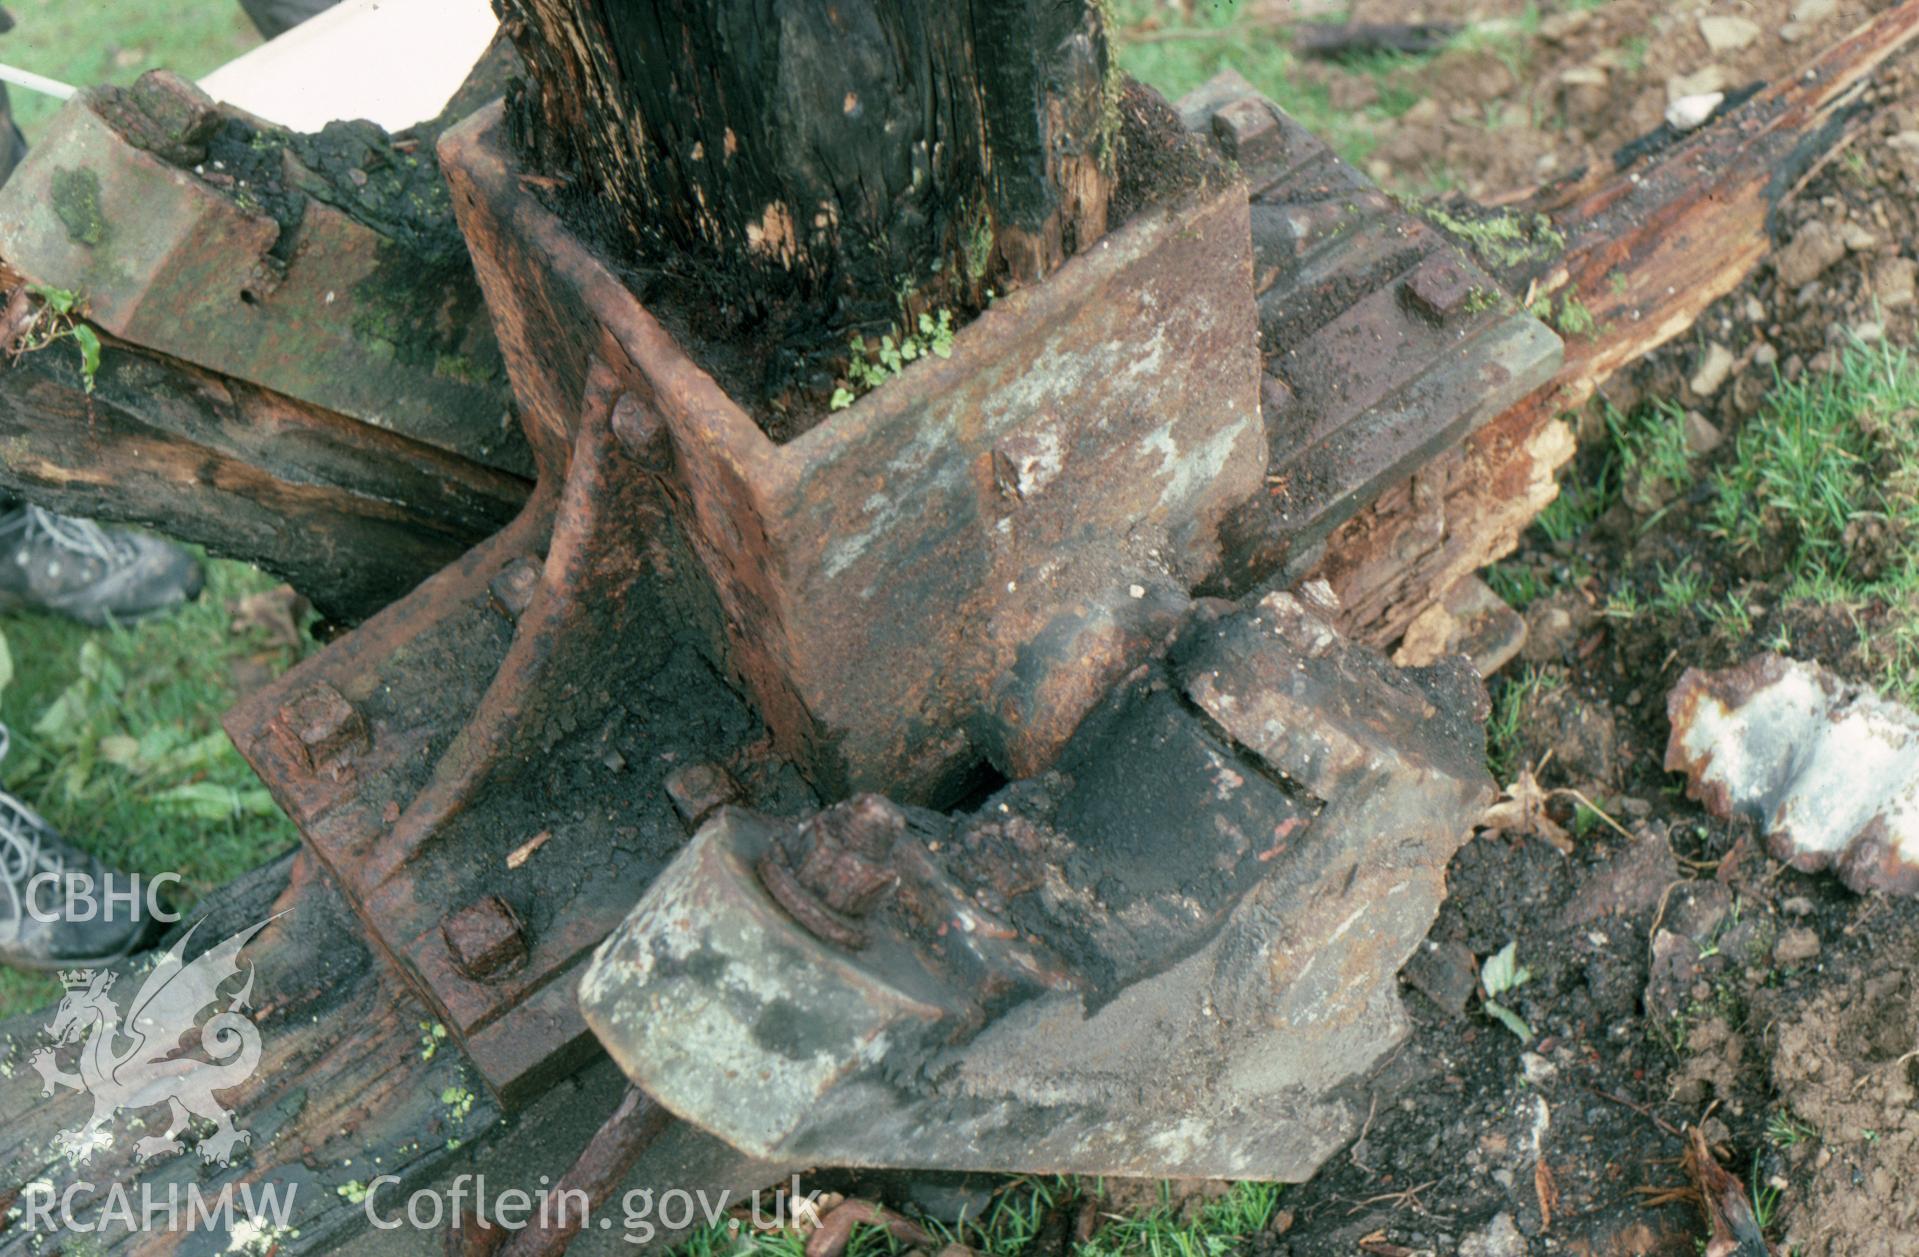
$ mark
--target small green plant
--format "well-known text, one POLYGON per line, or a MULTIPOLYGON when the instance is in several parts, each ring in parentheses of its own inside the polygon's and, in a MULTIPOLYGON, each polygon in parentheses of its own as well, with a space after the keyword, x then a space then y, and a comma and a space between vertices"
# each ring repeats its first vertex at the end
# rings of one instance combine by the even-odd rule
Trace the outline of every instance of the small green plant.
POLYGON ((891 333, 881 336, 869 359, 867 339, 856 335, 851 341, 846 383, 836 388, 830 400, 830 410, 837 411, 850 407, 858 396, 878 388, 888 380, 903 373, 906 365, 927 355, 950 359, 954 341, 952 310, 940 310, 937 315, 922 312, 918 317, 915 331, 901 334, 897 340, 891 333))
POLYGON ((1783 1187, 1766 1181, 1761 1168, 1759 1153, 1754 1153, 1749 1183, 1754 1221, 1762 1231, 1770 1230, 1777 1218, 1778 1210, 1783 1194, 1783 1187))
POLYGON ((1701 608, 1702 613, 1708 621, 1729 640, 1739 642, 1745 640, 1752 632, 1753 624, 1750 611, 1743 601, 1733 594, 1728 594, 1723 599, 1706 602, 1701 608))
POLYGON ((1657 613, 1670 616, 1689 611, 1700 605, 1707 591, 1707 584, 1704 578, 1688 564, 1670 572, 1660 568, 1658 576, 1658 593, 1652 603, 1653 610, 1657 613))
POLYGON ((101 360, 101 343, 94 329, 81 320, 85 310, 85 298, 72 290, 41 284, 28 284, 15 300, 27 303, 24 311, 9 310, 9 326, 18 328, 6 350, 15 356, 38 351, 62 341, 72 341, 79 355, 82 378, 87 394, 93 392, 101 360))
POLYGON ((1791 1148, 1817 1137, 1817 1132, 1809 1126, 1801 1123, 1785 1108, 1773 1113, 1767 1124, 1766 1131, 1767 1139, 1773 1146, 1782 1150, 1791 1148))
POLYGON ((1497 998, 1523 985, 1531 976, 1528 969, 1518 964, 1516 957, 1516 939, 1482 962, 1480 979, 1484 994, 1482 1009, 1522 1041, 1529 1042, 1533 1036, 1532 1028, 1517 1014, 1498 1002, 1497 998))
POLYGON ((1627 504, 1640 514, 1652 514, 1693 483, 1696 477, 1685 435, 1685 412, 1672 403, 1661 400, 1627 415, 1608 404, 1603 412, 1612 451, 1618 460, 1623 497, 1627 504))
POLYGON ((1626 622, 1630 622, 1638 618, 1644 609, 1634 588, 1629 585, 1624 585, 1609 594, 1605 604, 1601 609, 1601 614, 1604 618, 1626 622))
POLYGON ((1518 563, 1496 563, 1485 569, 1483 575, 1487 584, 1502 600, 1515 609, 1522 611, 1547 592, 1546 584, 1532 567, 1518 563))
POLYGON ((1560 483, 1557 496, 1535 520, 1535 524, 1551 543, 1562 545, 1578 539, 1600 518, 1611 504, 1617 489, 1616 460, 1609 457, 1602 462, 1591 480, 1579 479, 1576 473, 1570 473, 1560 483))
POLYGON ((1520 730, 1524 709, 1529 700, 1561 684, 1557 675, 1529 665, 1525 671, 1504 681, 1499 690, 1486 725, 1487 761, 1489 770, 1500 784, 1513 781, 1520 766, 1520 730))

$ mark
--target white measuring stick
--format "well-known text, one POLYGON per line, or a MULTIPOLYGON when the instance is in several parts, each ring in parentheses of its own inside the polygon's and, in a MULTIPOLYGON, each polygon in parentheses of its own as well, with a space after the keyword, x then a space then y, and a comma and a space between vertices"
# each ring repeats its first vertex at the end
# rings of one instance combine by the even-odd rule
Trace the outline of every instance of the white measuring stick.
POLYGON ((68 99, 75 95, 78 89, 70 85, 26 70, 0 63, 0 82, 8 83, 62 100, 68 99))

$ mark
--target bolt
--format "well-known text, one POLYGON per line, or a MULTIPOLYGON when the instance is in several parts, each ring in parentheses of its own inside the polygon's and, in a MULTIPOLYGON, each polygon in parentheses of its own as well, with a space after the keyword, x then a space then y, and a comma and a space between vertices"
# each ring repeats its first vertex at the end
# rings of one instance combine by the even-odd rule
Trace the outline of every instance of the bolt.
POLYGON ((529 948, 524 926, 511 905, 497 895, 489 894, 444 919, 441 924, 442 935, 456 966, 464 974, 475 981, 491 981, 516 969, 526 961, 529 948))
POLYGON ((320 682, 308 686, 280 707, 270 727, 283 748, 309 772, 327 772, 337 780, 351 771, 351 756, 369 747, 370 739, 364 719, 354 706, 328 683, 320 682))
POLYGON ((1283 137, 1278 120, 1264 102, 1254 97, 1243 97, 1221 107, 1212 117, 1212 129, 1217 142, 1225 156, 1244 165, 1279 160, 1283 155, 1283 137))
POLYGON ((671 447, 665 422, 658 412, 634 392, 626 392, 617 399, 611 412, 610 427, 615 437, 627 452, 652 470, 663 471, 670 465, 671 447))
POLYGON ((820 938, 854 949, 865 946, 866 934, 858 922, 899 880, 890 863, 891 849, 906 827, 906 818, 896 805, 879 795, 865 794, 822 811, 801 826, 784 850, 776 846, 760 859, 758 870, 763 885, 803 926, 820 938))
POLYGON ((701 763, 682 767, 669 774, 665 782, 666 791, 689 832, 695 830, 721 805, 737 801, 743 796, 740 787, 723 766, 713 763, 701 763))
POLYGON ((540 584, 544 566, 531 557, 520 557, 508 562, 488 584, 491 603, 501 614, 516 622, 529 606, 540 584))
POLYGON ((1433 255, 1425 260, 1406 281, 1404 292, 1411 302, 1432 318, 1443 322, 1462 309, 1472 292, 1473 284, 1465 270, 1456 261, 1443 255, 1433 255))

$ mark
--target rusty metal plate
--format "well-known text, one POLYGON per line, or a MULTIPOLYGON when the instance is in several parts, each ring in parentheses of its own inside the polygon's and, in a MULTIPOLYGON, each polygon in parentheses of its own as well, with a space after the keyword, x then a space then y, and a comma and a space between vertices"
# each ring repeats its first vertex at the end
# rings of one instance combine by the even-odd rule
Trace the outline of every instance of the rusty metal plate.
POLYGON ((614 340, 635 371, 633 401, 668 433, 679 518, 725 612, 725 655, 757 699, 783 750, 803 760, 827 791, 879 786, 919 800, 954 796, 984 759, 1015 775, 1041 768, 1091 704, 1172 623, 1189 589, 1220 561, 1216 535, 1225 513, 1257 492, 1267 453, 1260 415, 1246 196, 1237 184, 1214 189, 1193 203, 1144 212, 1036 286, 1006 296, 957 333, 951 359, 930 358, 784 446, 774 444, 506 169, 493 111, 477 115, 445 139, 442 154, 519 395, 535 428, 560 442, 572 425, 582 365, 554 348, 578 339, 530 304, 572 308, 614 340))
POLYGON ((449 349, 429 362, 412 362, 394 346, 408 340, 417 302, 400 298, 420 276, 389 258, 391 247, 378 234, 325 203, 309 200, 297 227, 287 228, 243 200, 132 145, 91 108, 84 93, 61 110, 42 139, 0 190, 0 256, 29 279, 82 293, 90 321, 127 340, 521 475, 532 469, 501 385, 497 345, 470 276, 427 294, 449 349))

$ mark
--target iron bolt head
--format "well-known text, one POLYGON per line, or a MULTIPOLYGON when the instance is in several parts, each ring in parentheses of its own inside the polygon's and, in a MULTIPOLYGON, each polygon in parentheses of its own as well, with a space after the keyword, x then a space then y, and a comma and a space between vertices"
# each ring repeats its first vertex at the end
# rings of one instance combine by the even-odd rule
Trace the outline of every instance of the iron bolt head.
POLYGON ((1443 322, 1464 308, 1473 290, 1472 279, 1458 262, 1441 254, 1427 258, 1406 281, 1404 291, 1411 303, 1432 318, 1443 322))
POLYGON ((1227 157, 1246 165, 1279 159, 1282 155, 1283 139, 1279 123, 1272 111, 1260 98, 1246 97, 1225 104, 1212 117, 1212 129, 1219 147, 1227 157))
POLYGON ((802 885, 833 910, 856 918, 869 911, 899 880, 890 863, 891 848, 907 826, 905 816, 896 805, 878 794, 864 794, 836 805, 816 815, 801 828, 793 855, 796 877, 802 885))
POLYGON ((337 778, 349 771, 351 758, 371 743, 364 718, 345 697, 327 683, 319 682, 306 687, 280 708, 271 725, 279 743, 309 772, 328 772, 337 778))
POLYGON ((737 801, 743 796, 740 787, 724 767, 715 763, 700 763, 682 767, 669 774, 665 782, 665 788, 675 809, 690 832, 698 828, 719 806, 737 801))
POLYGON ((526 961, 529 950, 524 925, 510 904, 497 895, 490 894, 447 917, 441 923, 442 935, 457 968, 468 977, 478 981, 494 980, 516 969, 526 961))
POLYGON ((516 622, 529 606, 540 584, 543 574, 543 565, 531 557, 519 557, 506 564, 489 583, 489 596, 493 607, 516 622))

